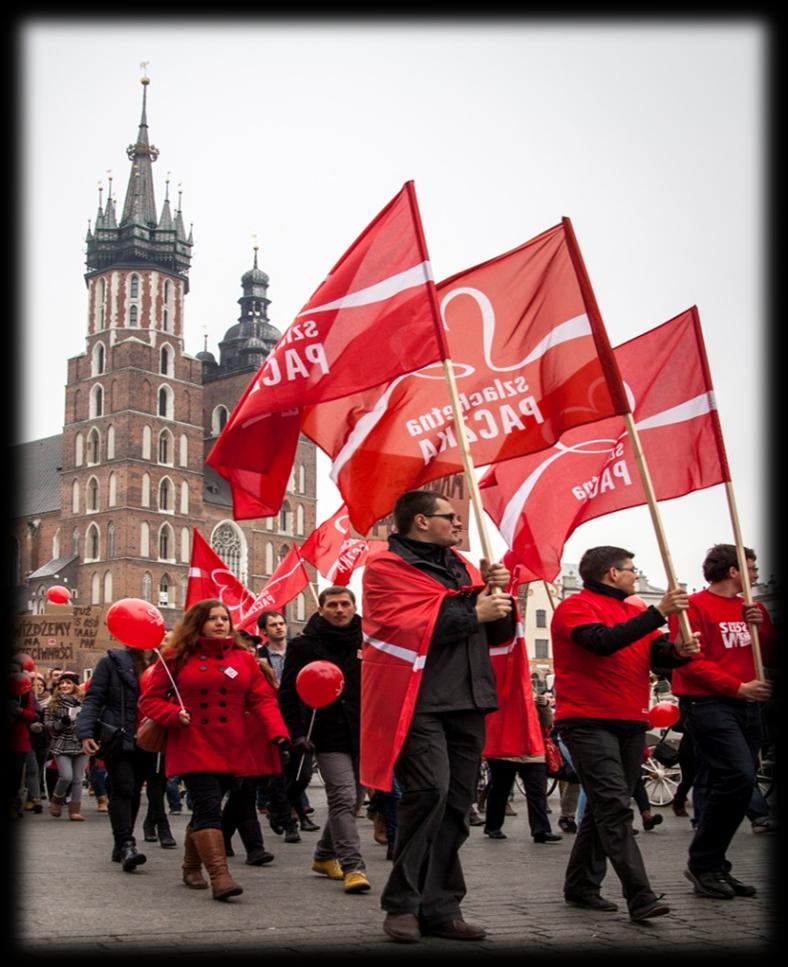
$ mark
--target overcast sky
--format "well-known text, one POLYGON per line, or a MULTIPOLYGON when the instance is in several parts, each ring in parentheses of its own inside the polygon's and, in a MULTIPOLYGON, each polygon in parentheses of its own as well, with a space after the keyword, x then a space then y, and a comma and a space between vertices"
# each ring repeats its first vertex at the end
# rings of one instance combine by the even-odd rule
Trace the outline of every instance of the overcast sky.
MULTIPOLYGON (((84 20, 33 20, 20 24, 23 277, 20 349, 24 353, 20 441, 62 432, 66 360, 86 348, 84 237, 111 169, 114 195, 122 208, 130 167, 125 151, 136 139, 142 96, 140 63, 147 60, 149 137, 161 154, 153 169, 159 211, 169 171, 172 203, 182 185, 182 211, 195 240, 186 311, 186 351, 213 350, 237 317, 241 275, 251 267, 256 235, 260 265, 270 277, 270 321, 283 331, 349 244, 409 178, 414 180, 436 280, 513 248, 570 216, 612 344, 622 343, 697 303, 703 326, 745 542, 759 549, 762 578, 774 570, 766 547, 764 387, 766 336, 764 177, 767 32, 757 20, 546 22, 395 22, 84 20)), ((733 540, 724 491, 719 487, 659 505, 677 575, 692 587, 703 586, 700 562, 711 543, 733 540)), ((576 562, 585 548, 602 542, 630 547, 654 584, 665 586, 664 573, 647 510, 639 507, 583 525, 569 541, 564 559, 576 562)), ((321 458, 318 516, 327 517, 340 503, 321 458)))

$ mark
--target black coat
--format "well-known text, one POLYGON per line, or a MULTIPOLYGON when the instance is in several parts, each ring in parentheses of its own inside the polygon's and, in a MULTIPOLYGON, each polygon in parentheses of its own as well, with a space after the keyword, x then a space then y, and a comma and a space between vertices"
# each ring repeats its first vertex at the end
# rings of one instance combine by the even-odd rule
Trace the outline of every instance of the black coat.
POLYGON ((100 738, 97 723, 100 718, 106 725, 122 726, 126 730, 122 740, 122 749, 133 750, 139 692, 139 685, 134 670, 132 656, 127 649, 110 650, 99 661, 94 670, 81 712, 76 721, 75 731, 80 740, 87 738, 100 738))
POLYGON ((327 706, 317 709, 311 738, 318 752, 343 752, 358 756, 360 731, 361 621, 357 614, 347 629, 337 629, 318 614, 313 614, 302 633, 288 643, 278 696, 281 711, 292 737, 296 738, 307 734, 313 710, 300 700, 296 687, 296 678, 303 667, 313 661, 323 660, 332 662, 340 668, 344 677, 344 687, 339 697, 327 706))

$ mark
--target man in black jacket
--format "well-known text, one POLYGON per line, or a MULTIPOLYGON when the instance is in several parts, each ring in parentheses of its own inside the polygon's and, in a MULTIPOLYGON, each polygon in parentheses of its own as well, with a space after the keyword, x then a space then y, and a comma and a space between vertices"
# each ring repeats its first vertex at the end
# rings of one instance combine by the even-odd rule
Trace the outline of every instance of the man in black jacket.
MULTIPOLYGON (((483 927, 463 920, 459 905, 466 892, 458 851, 469 834, 468 816, 475 797, 477 772, 485 736, 485 715, 497 708, 496 685, 488 647, 514 637, 513 603, 510 595, 499 592, 509 583, 509 572, 500 564, 481 562, 485 590, 446 597, 441 604, 432 633, 411 722, 394 769, 402 794, 397 811, 397 831, 392 870, 380 901, 385 912, 384 931, 398 942, 418 942, 422 933, 456 940, 478 940, 486 936, 483 927)), ((450 550, 460 542, 461 522, 449 501, 427 490, 405 492, 393 508, 397 533, 389 538, 389 550, 445 588, 458 589, 474 584, 461 558, 450 550)))
POLYGON ((328 820, 314 853, 313 870, 332 879, 343 879, 345 892, 356 893, 371 889, 362 855, 355 814, 357 795, 360 718, 360 675, 361 621, 356 612, 355 596, 348 588, 333 586, 322 591, 318 598, 319 610, 308 622, 302 635, 294 638, 287 647, 279 694, 280 708, 291 735, 294 758, 314 751, 324 781, 328 806, 328 820), (328 661, 338 666, 344 677, 343 691, 333 702, 316 710, 310 739, 306 738, 313 712, 300 698, 296 688, 297 675, 306 665, 315 661, 328 661))

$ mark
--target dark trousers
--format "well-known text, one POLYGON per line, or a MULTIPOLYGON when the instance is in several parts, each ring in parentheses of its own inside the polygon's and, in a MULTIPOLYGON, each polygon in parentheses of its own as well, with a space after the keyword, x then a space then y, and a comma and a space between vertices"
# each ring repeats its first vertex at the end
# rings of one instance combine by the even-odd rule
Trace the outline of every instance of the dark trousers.
POLYGON ((255 808, 257 778, 253 777, 233 778, 228 796, 221 813, 221 825, 226 845, 230 845, 233 834, 238 831, 248 856, 263 849, 263 835, 255 808))
POLYGON ((686 802, 689 792, 695 782, 696 768, 696 760, 693 742, 691 737, 685 730, 679 745, 679 764, 681 771, 681 780, 676 790, 674 804, 682 805, 686 802))
POLYGON ((695 782, 697 827, 689 849, 689 865, 692 872, 729 871, 731 866, 726 857, 726 852, 734 835, 748 810, 753 795, 757 757, 761 742, 760 708, 757 702, 702 696, 680 698, 686 729, 693 740, 697 762, 697 770, 695 782))
POLYGON ((637 723, 587 721, 580 724, 575 721, 561 723, 561 737, 569 750, 574 768, 587 795, 587 807, 570 855, 564 882, 564 895, 570 897, 585 897, 599 893, 609 859, 622 885, 622 891, 630 910, 655 900, 633 832, 633 813, 630 804, 642 768, 645 728, 637 723))
POLYGON ((547 811, 547 802, 545 790, 546 766, 544 762, 517 762, 501 759, 487 758, 490 771, 490 780, 487 797, 485 829, 490 830, 500 830, 504 822, 506 805, 513 786, 515 776, 519 774, 523 781, 525 788, 529 826, 532 836, 551 832, 547 811))
POLYGON ((476 710, 440 713, 415 713, 394 770, 402 793, 397 808, 397 829, 391 873, 381 896, 381 906, 388 913, 418 915, 424 925, 429 926, 460 917, 460 904, 467 891, 458 853, 469 833, 468 814, 476 792, 476 776, 485 734, 484 714, 476 710))
POLYGON ((147 778, 146 789, 148 804, 146 821, 154 826, 167 822, 165 805, 166 777, 164 771, 164 756, 160 753, 149 753, 153 758, 154 766, 147 778))
POLYGON ((233 778, 232 774, 226 773, 195 772, 185 774, 181 776, 192 804, 192 817, 189 825, 194 832, 206 829, 222 829, 221 816, 223 798, 230 788, 233 778))
POLYGON ((134 829, 140 805, 142 786, 156 770, 156 754, 148 752, 135 746, 133 750, 122 749, 106 756, 105 761, 110 796, 108 810, 115 844, 118 848, 125 842, 134 839, 134 829))

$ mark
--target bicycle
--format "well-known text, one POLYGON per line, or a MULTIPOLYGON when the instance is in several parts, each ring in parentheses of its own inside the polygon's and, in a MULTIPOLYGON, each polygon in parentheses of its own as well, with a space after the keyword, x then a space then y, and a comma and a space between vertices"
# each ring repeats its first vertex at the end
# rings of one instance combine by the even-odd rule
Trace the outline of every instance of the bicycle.
POLYGON ((682 777, 678 749, 670 745, 665 739, 671 727, 667 727, 661 731, 659 740, 641 766, 646 791, 650 804, 656 806, 666 806, 672 802, 682 777))

